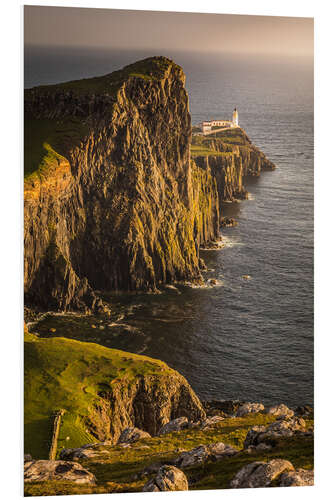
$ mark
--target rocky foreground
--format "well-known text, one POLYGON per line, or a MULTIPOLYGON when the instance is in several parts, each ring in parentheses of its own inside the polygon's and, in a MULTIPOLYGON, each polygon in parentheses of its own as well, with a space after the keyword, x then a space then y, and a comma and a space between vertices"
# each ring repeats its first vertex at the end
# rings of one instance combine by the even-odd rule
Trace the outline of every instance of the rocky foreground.
POLYGON ((282 404, 268 409, 258 403, 242 403, 238 401, 216 401, 204 403, 207 413, 205 417, 193 422, 185 416, 172 420, 161 426, 156 435, 152 436, 142 429, 131 427, 125 428, 114 445, 109 442, 96 442, 76 448, 63 448, 59 453, 57 460, 33 460, 31 456, 25 456, 25 495, 47 495, 145 491, 149 492, 204 489, 309 486, 314 484, 313 463, 313 409, 301 406, 294 411, 282 404))
POLYGON ((299 407, 293 410, 284 405, 265 408, 263 404, 237 401, 211 401, 201 402, 184 377, 161 361, 147 357, 111 349, 95 344, 60 338, 41 338, 25 330, 25 460, 24 471, 26 495, 46 495, 138 491, 160 491, 186 489, 208 489, 308 485, 313 483, 313 410, 309 407, 299 407))

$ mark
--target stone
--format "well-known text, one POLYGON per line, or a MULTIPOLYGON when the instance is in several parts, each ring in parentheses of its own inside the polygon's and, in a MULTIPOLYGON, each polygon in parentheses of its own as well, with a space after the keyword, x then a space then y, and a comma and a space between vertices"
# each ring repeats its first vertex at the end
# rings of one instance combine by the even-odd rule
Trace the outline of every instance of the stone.
POLYGON ((94 449, 94 445, 87 445, 89 446, 85 446, 78 448, 66 448, 62 449, 59 455, 59 458, 63 460, 73 460, 90 458, 94 457, 99 454, 94 449))
POLYGON ((170 465, 166 465, 161 467, 158 471, 156 476, 148 481, 144 486, 142 491, 146 492, 161 491, 181 491, 188 490, 188 482, 185 474, 179 469, 170 465))
POLYGON ((121 444, 123 443, 127 444, 131 444, 140 440, 140 439, 151 438, 150 434, 142 430, 135 427, 129 427, 125 429, 124 429, 119 438, 117 444, 121 444))
POLYGON ((265 410, 266 413, 277 417, 284 417, 282 418, 289 417, 293 417, 294 415, 294 411, 290 409, 285 405, 283 404, 279 404, 281 405, 277 405, 265 410))
POLYGON ((280 480, 279 486, 283 487, 296 486, 314 486, 314 470, 297 469, 296 471, 290 471, 282 474, 280 480))
POLYGON ((221 218, 220 225, 223 227, 234 227, 238 225, 238 222, 232 217, 225 216, 221 218))
POLYGON ((199 258, 199 264, 200 270, 205 271, 207 271, 207 267, 204 260, 201 258, 199 258))
POLYGON ((267 463, 256 461, 248 464, 238 471, 230 483, 230 488, 254 488, 267 487, 284 472, 294 471, 294 467, 289 461, 281 459, 274 459, 267 463))
POLYGON ((69 481, 80 484, 95 484, 96 480, 94 475, 78 463, 60 460, 38 460, 24 463, 24 482, 55 480, 58 481, 69 481))
POLYGON ((219 423, 223 421, 225 419, 221 416, 217 415, 213 416, 212 416, 203 421, 203 422, 201 425, 201 429, 206 430, 204 429, 208 429, 219 423))
POLYGON ((167 433, 179 431, 188 427, 188 418, 186 417, 180 417, 178 418, 170 421, 166 424, 162 426, 158 433, 158 435, 168 434, 167 433))
POLYGON ((253 403, 247 402, 238 408, 236 415, 238 417, 242 417, 248 414, 252 413, 256 413, 264 411, 264 405, 260 403, 253 403))
POLYGON ((179 457, 175 462, 178 467, 183 468, 201 463, 205 462, 208 458, 209 454, 208 447, 204 445, 201 445, 191 450, 181 453, 179 457))
POLYGON ((219 442, 208 445, 201 445, 189 451, 186 451, 180 454, 180 456, 175 460, 175 464, 177 467, 184 468, 202 463, 208 460, 216 461, 226 457, 234 455, 238 452, 232 446, 224 444, 223 442, 219 442))
POLYGON ((267 444, 274 444, 276 439, 282 437, 289 437, 293 436, 297 432, 301 432, 305 433, 306 429, 306 425, 304 420, 299 417, 294 417, 282 420, 278 420, 272 423, 268 427, 262 426, 255 426, 250 430, 248 432, 244 442, 244 450, 250 446, 257 446, 264 441, 267 444))
POLYGON ((227 445, 222 442, 218 442, 207 446, 209 451, 209 458, 215 461, 219 460, 226 457, 232 456, 238 453, 236 449, 229 445, 227 445))

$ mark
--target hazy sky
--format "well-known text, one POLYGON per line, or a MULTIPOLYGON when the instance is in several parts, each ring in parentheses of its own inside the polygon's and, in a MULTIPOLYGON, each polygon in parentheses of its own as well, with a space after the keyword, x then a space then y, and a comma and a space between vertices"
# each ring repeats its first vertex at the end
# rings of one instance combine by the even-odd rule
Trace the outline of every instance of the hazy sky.
POLYGON ((25 6, 24 13, 25 43, 42 46, 57 46, 123 49, 168 49, 185 51, 189 50, 206 52, 247 53, 313 56, 313 19, 305 18, 246 16, 214 14, 198 14, 119 10, 25 6))

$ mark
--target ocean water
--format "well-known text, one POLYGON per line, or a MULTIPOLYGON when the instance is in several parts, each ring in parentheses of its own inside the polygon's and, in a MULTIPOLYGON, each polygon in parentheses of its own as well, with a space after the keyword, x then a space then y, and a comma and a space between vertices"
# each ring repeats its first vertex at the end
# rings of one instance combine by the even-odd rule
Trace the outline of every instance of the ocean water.
MULTIPOLYGON (((265 172, 258 178, 245 180, 251 199, 235 204, 225 204, 224 213, 236 217, 238 227, 223 229, 224 249, 201 252, 209 269, 204 277, 217 279, 217 286, 168 288, 161 295, 123 294, 105 296, 113 305, 113 318, 70 315, 47 317, 33 327, 42 335, 48 336, 50 327, 56 327, 56 335, 79 338, 162 359, 185 376, 201 398, 238 399, 273 404, 283 402, 291 406, 313 403, 313 72, 312 61, 238 56, 173 53, 163 53, 184 67, 186 75, 193 124, 208 118, 230 118, 234 106, 238 108, 240 125, 245 129, 251 139, 278 166, 274 172, 265 172), (249 275, 252 279, 244 280, 242 275, 249 275)), ((149 52, 128 52, 45 49, 27 47, 25 61, 25 87, 108 73, 138 59, 156 54, 149 52)))

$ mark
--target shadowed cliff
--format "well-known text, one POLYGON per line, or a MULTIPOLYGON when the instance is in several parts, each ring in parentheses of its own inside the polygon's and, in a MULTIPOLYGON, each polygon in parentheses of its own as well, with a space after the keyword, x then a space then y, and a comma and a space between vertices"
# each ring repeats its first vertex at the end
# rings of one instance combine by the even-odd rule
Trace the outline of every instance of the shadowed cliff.
POLYGON ((26 304, 48 309, 95 309, 102 306, 92 290, 154 290, 162 283, 187 280, 200 282, 199 246, 218 237, 219 213, 216 182, 208 169, 190 165, 191 121, 184 74, 181 68, 165 57, 155 57, 138 62, 110 75, 27 90, 25 96, 25 288, 26 304))

